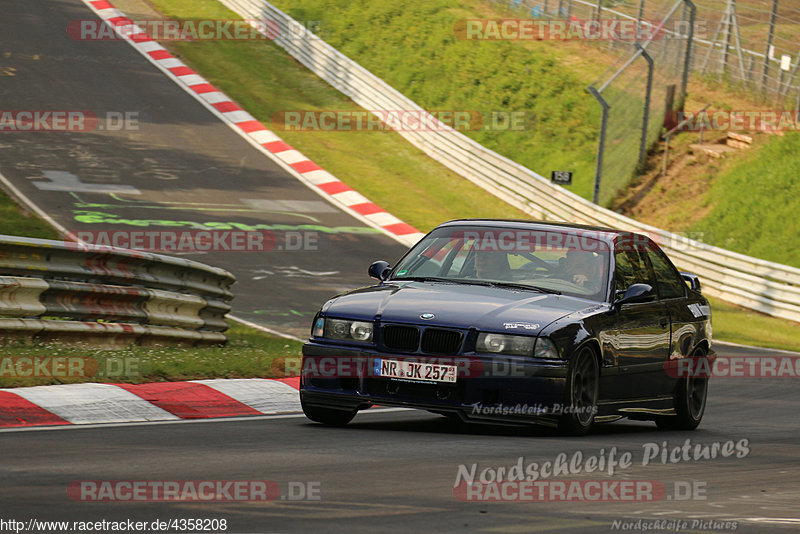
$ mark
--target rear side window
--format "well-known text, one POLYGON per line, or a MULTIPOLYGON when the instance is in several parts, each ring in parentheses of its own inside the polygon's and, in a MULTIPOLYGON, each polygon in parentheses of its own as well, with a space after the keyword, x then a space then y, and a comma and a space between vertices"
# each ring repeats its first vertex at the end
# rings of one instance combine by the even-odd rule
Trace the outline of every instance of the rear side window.
POLYGON ((664 254, 662 250, 650 250, 647 254, 654 271, 659 296, 663 299, 676 298, 685 296, 685 284, 682 278, 671 265, 664 254))

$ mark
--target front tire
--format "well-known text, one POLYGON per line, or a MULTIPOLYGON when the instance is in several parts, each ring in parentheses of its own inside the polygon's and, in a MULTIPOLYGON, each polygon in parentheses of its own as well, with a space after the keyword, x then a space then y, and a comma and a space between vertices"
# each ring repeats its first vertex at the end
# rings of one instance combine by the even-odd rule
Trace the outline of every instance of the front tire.
POLYGON ((329 426, 333 426, 340 427, 345 426, 355 417, 357 410, 338 409, 315 406, 311 406, 307 404, 301 399, 301 406, 304 413, 308 419, 329 426))
MULTIPOLYGON (((697 428, 704 414, 707 399, 708 383, 708 377, 689 376, 680 379, 676 388, 674 405, 676 416, 666 416, 656 419, 656 424, 660 429, 669 430, 693 430, 697 428)), ((697 361, 704 359, 706 354, 702 348, 698 347, 691 357, 697 361)), ((709 368, 694 364, 691 369, 709 368)))
POLYGON ((567 400, 565 404, 568 408, 568 412, 559 418, 558 429, 563 434, 576 436, 585 435, 592 426, 597 409, 597 403, 599 384, 599 369, 597 360, 591 348, 587 346, 581 349, 574 361, 570 372, 567 387, 567 400))

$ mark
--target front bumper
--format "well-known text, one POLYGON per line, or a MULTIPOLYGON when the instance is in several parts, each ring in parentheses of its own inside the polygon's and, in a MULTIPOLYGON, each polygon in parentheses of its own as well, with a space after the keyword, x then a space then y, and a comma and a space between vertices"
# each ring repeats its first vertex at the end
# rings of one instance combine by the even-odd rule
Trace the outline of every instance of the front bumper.
POLYGON ((465 420, 482 420, 507 423, 547 420, 558 414, 565 400, 564 390, 567 374, 567 363, 508 357, 489 357, 482 355, 471 355, 440 357, 430 355, 381 353, 371 350, 324 344, 312 341, 304 345, 300 390, 302 402, 307 405, 348 410, 360 410, 376 405, 410 407, 441 413, 453 413, 465 420), (458 375, 455 383, 429 382, 374 376, 373 365, 375 358, 420 361, 458 366, 458 375))

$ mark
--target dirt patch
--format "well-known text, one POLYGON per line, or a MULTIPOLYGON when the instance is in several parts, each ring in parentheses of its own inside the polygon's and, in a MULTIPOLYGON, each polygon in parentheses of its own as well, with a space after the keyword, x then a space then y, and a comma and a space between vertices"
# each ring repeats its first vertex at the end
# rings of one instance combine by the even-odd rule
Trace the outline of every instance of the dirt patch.
MULTIPOLYGON (((686 231, 708 214, 714 206, 710 201, 708 194, 720 173, 748 157, 772 136, 761 132, 751 134, 753 138, 752 146, 726 153, 720 158, 714 158, 700 150, 691 148, 692 144, 725 144, 726 132, 704 132, 702 139, 698 132, 683 132, 673 136, 670 142, 667 169, 663 173, 664 153, 664 143, 663 139, 649 151, 647 164, 648 171, 634 180, 631 185, 619 194, 612 207, 615 211, 651 225, 677 232, 686 231)), ((749 95, 730 92, 717 85, 710 85, 700 80, 690 80, 689 93, 685 107, 686 111, 698 111, 709 104, 708 111, 742 111, 775 109, 774 105, 757 101, 749 95)))

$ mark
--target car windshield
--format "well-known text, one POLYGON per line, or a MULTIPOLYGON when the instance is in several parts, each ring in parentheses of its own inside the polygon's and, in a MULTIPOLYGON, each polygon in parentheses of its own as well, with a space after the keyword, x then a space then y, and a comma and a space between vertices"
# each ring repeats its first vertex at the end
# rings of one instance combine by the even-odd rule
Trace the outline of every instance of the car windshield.
POLYGON ((393 270, 391 280, 421 279, 457 283, 505 286, 543 292, 567 294, 601 301, 605 299, 608 287, 609 255, 607 242, 596 238, 597 232, 573 228, 538 230, 519 228, 501 228, 453 226, 437 229, 417 244, 393 270))

